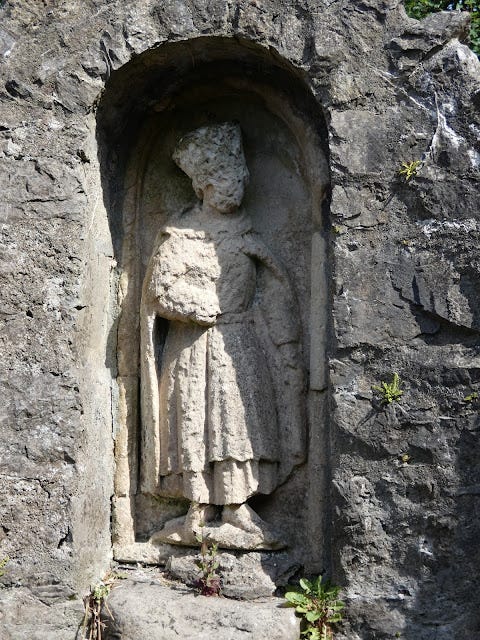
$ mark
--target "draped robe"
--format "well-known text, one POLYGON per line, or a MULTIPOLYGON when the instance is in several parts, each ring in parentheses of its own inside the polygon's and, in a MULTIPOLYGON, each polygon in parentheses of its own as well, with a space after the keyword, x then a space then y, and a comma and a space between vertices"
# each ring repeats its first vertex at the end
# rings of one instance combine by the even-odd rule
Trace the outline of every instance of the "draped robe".
POLYGON ((144 279, 141 308, 141 402, 142 424, 140 475, 142 492, 165 496, 184 497, 194 502, 221 505, 242 503, 256 493, 270 494, 304 456, 303 380, 299 356, 299 335, 294 300, 288 279, 251 227, 246 215, 240 213, 202 220, 201 210, 194 208, 177 221, 163 228, 158 237, 144 279), (292 403, 286 416, 282 405, 289 396, 292 403), (262 313, 262 303, 270 308, 262 313))

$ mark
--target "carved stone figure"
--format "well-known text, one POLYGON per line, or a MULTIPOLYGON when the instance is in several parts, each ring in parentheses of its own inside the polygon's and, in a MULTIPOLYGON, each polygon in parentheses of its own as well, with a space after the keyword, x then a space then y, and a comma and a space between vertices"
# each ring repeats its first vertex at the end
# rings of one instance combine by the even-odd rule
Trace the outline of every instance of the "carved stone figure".
POLYGON ((299 328, 297 308, 286 273, 253 230, 246 212, 239 209, 249 176, 244 157, 239 126, 230 122, 200 128, 180 139, 172 158, 190 178, 200 203, 174 217, 160 231, 144 277, 141 307, 141 410, 142 414, 141 491, 155 495, 187 498, 192 503, 186 516, 169 521, 151 541, 193 545, 200 529, 222 547, 242 549, 273 549, 285 546, 285 541, 250 508, 246 501, 256 494, 271 494, 304 458, 303 376, 299 358, 299 328))

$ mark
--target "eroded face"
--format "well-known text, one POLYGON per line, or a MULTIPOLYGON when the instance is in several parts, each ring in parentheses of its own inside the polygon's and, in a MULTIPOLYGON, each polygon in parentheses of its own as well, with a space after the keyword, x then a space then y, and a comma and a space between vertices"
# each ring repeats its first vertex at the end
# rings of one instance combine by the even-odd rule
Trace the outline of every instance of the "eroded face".
POLYGON ((248 181, 249 175, 243 152, 240 127, 234 123, 223 123, 198 129, 183 137, 179 142, 172 156, 177 165, 192 179, 192 185, 198 198, 206 205, 222 213, 230 213, 239 207, 243 199, 245 187, 248 181))
POLYGON ((240 205, 243 199, 245 188, 245 178, 241 175, 237 178, 232 177, 226 178, 220 177, 209 182, 203 189, 203 202, 221 213, 227 214, 236 210, 240 205))

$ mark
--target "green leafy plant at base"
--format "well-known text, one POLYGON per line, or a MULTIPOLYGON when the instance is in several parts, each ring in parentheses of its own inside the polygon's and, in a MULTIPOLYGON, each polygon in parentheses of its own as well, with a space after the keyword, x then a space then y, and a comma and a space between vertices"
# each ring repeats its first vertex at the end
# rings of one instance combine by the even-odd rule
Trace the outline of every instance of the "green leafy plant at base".
POLYGON ((109 572, 102 581, 98 582, 84 599, 85 614, 82 629, 82 636, 81 640, 102 640, 102 635, 105 625, 101 618, 102 609, 105 607, 111 618, 113 618, 106 601, 116 580, 124 577, 114 572, 109 572))
POLYGON ((464 402, 469 403, 471 403, 479 399, 479 395, 478 392, 474 391, 468 395, 463 398, 464 402))
POLYGON ((471 49, 480 57, 480 5, 478 0, 405 0, 404 5, 407 13, 411 18, 421 19, 434 12, 458 10, 463 11, 469 11, 471 22, 469 36, 471 49))
POLYGON ((5 573, 5 568, 10 559, 8 556, 7 556, 0 560, 0 577, 2 577, 5 573))
POLYGON ((400 398, 404 392, 400 388, 401 381, 399 376, 397 373, 393 373, 393 377, 392 382, 388 383, 384 381, 381 381, 380 385, 376 385, 372 386, 373 390, 378 392, 381 396, 381 400, 382 404, 390 404, 393 402, 398 402, 400 398))
POLYGON ((221 587, 221 577, 217 572, 219 565, 217 558, 218 552, 218 545, 212 542, 202 533, 196 535, 197 540, 200 544, 200 558, 195 562, 201 571, 201 575, 194 585, 200 594, 206 596, 216 596, 220 595, 221 587))
POLYGON ((333 635, 332 625, 341 622, 342 618, 341 612, 345 605, 338 597, 340 587, 332 585, 328 580, 322 583, 322 576, 318 576, 315 580, 300 579, 300 585, 285 593, 285 598, 289 604, 294 607, 296 612, 302 616, 302 628, 301 635, 309 640, 333 640, 333 635))
POLYGON ((422 162, 419 160, 415 160, 408 163, 403 162, 402 167, 399 171, 399 174, 404 176, 406 182, 408 182, 412 177, 417 175, 418 170, 421 166, 422 162))

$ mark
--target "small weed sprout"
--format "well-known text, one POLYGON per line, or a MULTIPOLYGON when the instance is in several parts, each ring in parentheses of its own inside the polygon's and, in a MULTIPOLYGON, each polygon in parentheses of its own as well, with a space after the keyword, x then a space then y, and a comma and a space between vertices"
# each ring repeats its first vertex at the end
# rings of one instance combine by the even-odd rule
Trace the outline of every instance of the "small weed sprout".
POLYGON ((218 551, 218 545, 212 542, 202 533, 196 535, 197 540, 200 544, 200 558, 195 562, 201 571, 201 575, 194 585, 200 594, 206 596, 216 596, 220 595, 221 587, 221 578, 217 571, 219 564, 217 559, 218 551))
POLYGON ((311 581, 304 579, 300 579, 300 585, 285 593, 285 598, 289 604, 295 608, 296 613, 300 614, 302 618, 302 628, 301 635, 309 640, 333 640, 333 634, 332 625, 341 622, 342 618, 341 612, 345 605, 338 597, 340 587, 332 585, 329 581, 322 582, 322 576, 318 576, 315 580, 311 581))
POLYGON ((377 392, 381 395, 381 403, 386 405, 390 404, 394 402, 398 402, 404 391, 399 388, 401 383, 399 375, 397 373, 393 373, 393 378, 391 384, 384 381, 381 381, 380 385, 376 385, 372 386, 372 389, 377 392))
POLYGON ((478 392, 474 391, 473 392, 466 396, 463 399, 465 403, 471 403, 479 399, 479 395, 478 392))
POLYGON ((113 617, 106 603, 106 600, 110 593, 115 580, 120 577, 122 577, 110 571, 105 578, 94 586, 91 591, 84 599, 85 613, 82 630, 82 640, 102 640, 102 632, 105 626, 101 619, 101 613, 104 606, 112 619, 113 617))
POLYGON ((0 560, 0 577, 3 577, 5 574, 5 568, 10 559, 8 556, 7 556, 0 560))
POLYGON ((408 163, 403 162, 399 172, 400 175, 404 176, 405 181, 408 182, 412 177, 416 176, 418 171, 421 167, 422 163, 420 160, 415 160, 408 163))

